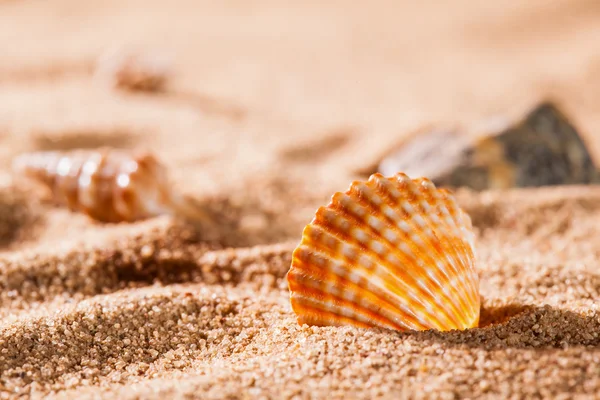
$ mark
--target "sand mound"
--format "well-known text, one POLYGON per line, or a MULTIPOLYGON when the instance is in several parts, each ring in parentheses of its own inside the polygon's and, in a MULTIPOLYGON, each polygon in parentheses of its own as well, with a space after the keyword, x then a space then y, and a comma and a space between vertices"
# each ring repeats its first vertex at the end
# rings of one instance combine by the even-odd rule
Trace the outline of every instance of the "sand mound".
POLYGON ((600 250, 590 244, 600 239, 598 209, 600 190, 581 187, 476 194, 465 191, 458 194, 461 202, 473 217, 478 231, 483 302, 481 328, 449 333, 430 332, 406 333, 346 328, 299 327, 290 308, 284 280, 294 243, 214 250, 191 239, 166 220, 144 222, 137 226, 118 226, 86 239, 87 247, 75 244, 57 250, 42 247, 10 253, 0 260, 2 291, 1 301, 0 350, 4 388, 34 395, 54 392, 57 397, 80 398, 102 396, 124 398, 195 395, 205 398, 252 396, 301 396, 324 397, 353 393, 359 397, 408 395, 417 392, 423 395, 453 393, 462 396, 483 394, 593 392, 600 386, 593 364, 600 343, 597 299, 600 294, 600 275, 594 266, 600 250))

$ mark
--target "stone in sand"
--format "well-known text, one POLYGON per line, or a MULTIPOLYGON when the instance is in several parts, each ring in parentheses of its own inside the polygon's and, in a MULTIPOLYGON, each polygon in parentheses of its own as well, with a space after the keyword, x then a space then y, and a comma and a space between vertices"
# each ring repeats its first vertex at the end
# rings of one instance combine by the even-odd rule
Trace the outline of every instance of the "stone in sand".
POLYGON ((456 131, 435 131, 417 135, 406 142, 400 148, 383 159, 379 165, 379 171, 385 175, 391 175, 399 171, 408 171, 415 176, 428 176, 437 185, 456 187, 467 187, 477 190, 593 183, 598 180, 597 168, 583 140, 567 116, 551 103, 542 103, 517 122, 499 130, 493 130, 474 142, 456 131))

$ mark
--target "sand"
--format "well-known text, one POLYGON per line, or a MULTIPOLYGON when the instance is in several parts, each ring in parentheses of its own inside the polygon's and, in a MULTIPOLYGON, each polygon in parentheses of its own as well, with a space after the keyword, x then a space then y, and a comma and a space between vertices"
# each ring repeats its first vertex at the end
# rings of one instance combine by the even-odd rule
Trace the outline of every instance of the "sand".
POLYGON ((596 156, 600 155, 600 79, 600 7, 596 1, 454 2, 349 2, 191 1, 166 2, 61 0, 52 2, 0 1, 0 398, 129 399, 204 398, 588 398, 600 393, 600 276, 600 188, 590 186, 483 192, 457 191, 459 202, 471 216, 476 230, 482 298, 481 327, 461 332, 410 332, 298 326, 290 307, 284 278, 303 227, 335 191, 345 190, 383 151, 409 133, 428 124, 473 124, 490 116, 517 116, 542 99, 553 98, 570 114, 596 156), (24 151, 92 148, 102 145, 130 148, 144 146, 156 152, 170 168, 177 186, 222 216, 222 223, 214 239, 166 216, 130 224, 101 224, 53 205, 7 175, 11 158, 24 151), (93 79, 94 61, 104 50, 116 44, 170 53, 176 67, 164 93, 128 93, 103 86, 93 79))

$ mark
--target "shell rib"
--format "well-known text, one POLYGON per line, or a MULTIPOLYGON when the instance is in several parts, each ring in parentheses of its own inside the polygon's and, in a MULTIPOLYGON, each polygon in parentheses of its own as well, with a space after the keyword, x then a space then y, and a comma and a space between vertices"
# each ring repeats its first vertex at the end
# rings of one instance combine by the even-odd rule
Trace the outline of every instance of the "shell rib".
POLYGON ((389 178, 377 173, 366 182, 354 182, 346 193, 336 193, 328 206, 319 208, 314 219, 305 227, 301 242, 294 252, 290 270, 287 275, 292 307, 298 318, 298 324, 319 325, 351 325, 364 328, 377 327, 399 330, 446 330, 471 328, 478 326, 480 309, 479 280, 475 267, 475 249, 470 217, 460 209, 451 193, 443 189, 437 189, 431 181, 425 178, 412 180, 402 173, 389 178))
POLYGON ((26 177, 43 184, 50 189, 56 202, 74 211, 82 212, 97 220, 104 222, 129 222, 163 214, 178 214, 193 219, 207 219, 201 209, 196 209, 187 201, 173 191, 168 182, 166 168, 150 153, 143 151, 130 152, 117 149, 103 148, 98 150, 76 150, 64 152, 38 152, 22 154, 13 160, 13 172, 19 177, 26 177))

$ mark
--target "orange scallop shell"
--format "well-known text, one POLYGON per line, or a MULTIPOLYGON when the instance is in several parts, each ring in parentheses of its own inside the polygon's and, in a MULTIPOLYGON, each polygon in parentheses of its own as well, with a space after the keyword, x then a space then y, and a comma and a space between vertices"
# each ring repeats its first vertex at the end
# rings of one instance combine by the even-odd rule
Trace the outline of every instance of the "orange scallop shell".
POLYGON ((56 202, 69 208, 74 211, 82 212, 95 219, 104 222, 129 222, 163 214, 194 214, 192 207, 172 189, 168 182, 166 169, 153 154, 145 151, 130 151, 108 148, 103 148, 96 150, 76 150, 61 152, 42 152, 26 153, 13 160, 13 171, 19 177, 30 178, 43 184, 50 189, 56 202))
POLYGON ((319 208, 314 219, 305 227, 301 242, 294 252, 291 267, 287 276, 290 292, 291 304, 300 324, 323 326, 330 325, 350 325, 363 328, 378 327, 399 330, 440 330, 465 329, 478 326, 480 309, 479 280, 475 267, 474 235, 469 216, 460 209, 451 193, 443 189, 437 189, 431 181, 425 178, 412 180, 402 173, 389 178, 377 173, 366 182, 354 182, 345 193, 335 193, 329 205, 319 208))

